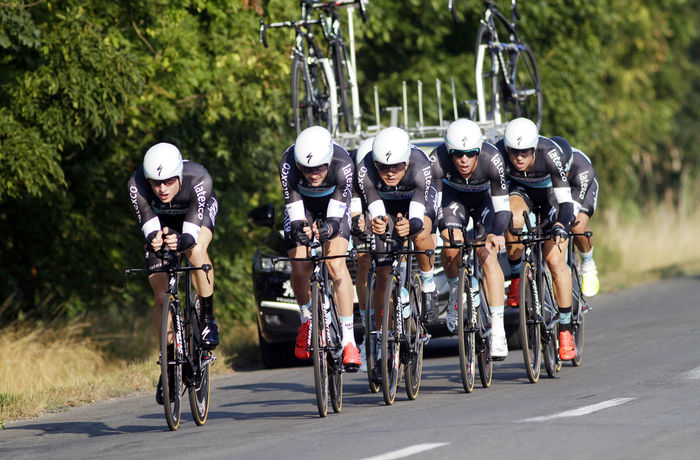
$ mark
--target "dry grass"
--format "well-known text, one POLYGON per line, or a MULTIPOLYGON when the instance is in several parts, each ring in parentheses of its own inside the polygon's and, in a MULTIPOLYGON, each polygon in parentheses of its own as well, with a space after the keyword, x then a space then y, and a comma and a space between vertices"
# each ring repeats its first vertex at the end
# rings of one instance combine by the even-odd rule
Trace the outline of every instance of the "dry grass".
POLYGON ((608 290, 626 287, 653 279, 685 274, 700 274, 700 245, 697 241, 696 231, 700 226, 700 210, 695 210, 690 216, 680 216, 673 206, 656 206, 641 213, 635 208, 628 208, 617 206, 608 209, 599 216, 594 216, 591 222, 595 235, 595 258, 601 278, 601 290, 608 290))

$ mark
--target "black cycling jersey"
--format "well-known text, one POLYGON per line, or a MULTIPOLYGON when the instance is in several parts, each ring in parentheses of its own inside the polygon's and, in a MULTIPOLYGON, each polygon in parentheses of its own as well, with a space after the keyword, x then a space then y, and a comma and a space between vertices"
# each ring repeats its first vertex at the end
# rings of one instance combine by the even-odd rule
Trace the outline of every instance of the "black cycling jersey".
MULTIPOLYGON (((441 203, 443 218, 450 213, 448 207, 456 201, 470 209, 477 210, 482 213, 484 209, 489 209, 495 212, 495 216, 491 216, 493 223, 487 232, 499 235, 503 234, 510 218, 509 195, 505 174, 505 165, 502 155, 492 143, 484 142, 481 147, 476 166, 469 178, 464 178, 460 173, 455 164, 444 143, 435 148, 431 153, 432 173, 438 191, 442 193, 441 203), (491 200, 491 206, 487 205, 487 200, 491 200)), ((451 224, 441 222, 441 229, 451 224)), ((455 222, 461 226, 463 222, 455 222)))
POLYGON ((568 173, 568 177, 571 185, 572 197, 574 204, 574 215, 578 215, 579 211, 583 212, 590 217, 594 213, 597 201, 598 184, 598 180, 590 159, 580 150, 573 148, 573 163, 568 173))
POLYGON ((556 143, 545 137, 539 136, 538 144, 535 150, 534 164, 528 171, 520 171, 513 165, 507 152, 502 138, 496 145, 504 157, 506 165, 506 173, 509 179, 511 191, 517 187, 527 190, 533 190, 535 195, 547 195, 539 192, 551 189, 558 205, 557 220, 568 230, 574 218, 570 184, 567 178, 564 164, 562 160, 563 154, 560 148, 556 143))
POLYGON ((179 250, 183 251, 189 249, 197 243, 202 225, 207 227, 212 231, 218 209, 218 203, 213 189, 212 178, 204 167, 196 162, 184 161, 181 187, 179 191, 169 203, 163 203, 156 195, 144 174, 143 167, 139 168, 129 180, 128 185, 130 199, 136 213, 144 235, 149 243, 162 228, 167 227, 181 231, 179 250))
POLYGON ((396 186, 387 186, 381 179, 374 163, 372 155, 367 155, 357 170, 357 178, 359 191, 372 219, 392 213, 399 209, 407 210, 410 226, 410 234, 416 234, 422 230, 424 222, 424 216, 429 215, 434 221, 435 207, 434 197, 435 193, 433 186, 430 161, 424 152, 416 147, 412 147, 407 168, 403 177, 396 186))
POLYGON ((349 238, 345 233, 349 216, 352 193, 352 184, 354 172, 354 163, 345 149, 334 143, 332 157, 327 174, 322 183, 316 187, 311 186, 298 168, 294 155, 294 145, 290 146, 284 153, 279 170, 285 204, 285 220, 289 222, 285 227, 285 233, 296 232, 303 226, 304 221, 311 225, 309 218, 324 219, 332 226, 331 238, 337 236, 343 226, 342 236, 349 238))

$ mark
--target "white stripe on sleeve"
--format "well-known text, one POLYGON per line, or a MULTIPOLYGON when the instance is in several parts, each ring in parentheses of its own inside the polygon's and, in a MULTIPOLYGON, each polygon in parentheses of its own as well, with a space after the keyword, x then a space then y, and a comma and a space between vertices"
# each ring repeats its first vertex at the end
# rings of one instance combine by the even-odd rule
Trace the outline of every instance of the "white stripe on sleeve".
POLYGON ((573 202, 572 198, 571 191, 570 187, 553 187, 553 191, 555 195, 558 204, 566 203, 569 202, 573 202))
POLYGON ((376 200, 368 205, 368 209, 370 213, 372 219, 377 217, 386 215, 386 212, 384 204, 382 200, 376 200))
POLYGON ((342 218, 345 214, 347 207, 347 202, 339 201, 334 199, 330 199, 327 207, 326 218, 342 218))
POLYGON ((495 212, 506 211, 510 211, 509 195, 505 195, 501 196, 492 196, 491 198, 493 207, 495 212))
POLYGON ((298 221, 303 221, 306 217, 304 205, 302 200, 301 200, 286 204, 286 210, 288 215, 291 222, 298 221))
POLYGON ((154 231, 156 231, 161 230, 160 219, 156 216, 151 219, 143 224, 142 229, 144 236, 148 237, 148 235, 154 231))
POLYGON ((425 214, 425 205, 417 202, 411 201, 409 207, 409 219, 416 218, 423 221, 425 214))
POLYGON ((187 234, 191 235, 194 239, 195 243, 199 242, 198 241, 198 238, 201 230, 201 226, 185 221, 183 223, 183 234, 187 234))

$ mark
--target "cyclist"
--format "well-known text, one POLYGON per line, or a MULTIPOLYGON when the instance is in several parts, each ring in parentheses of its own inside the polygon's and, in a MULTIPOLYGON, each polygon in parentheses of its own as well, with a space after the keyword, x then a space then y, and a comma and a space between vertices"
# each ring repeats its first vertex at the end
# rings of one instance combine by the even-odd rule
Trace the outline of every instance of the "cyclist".
MULTIPOLYGON (((357 182, 357 174, 353 182, 353 194, 351 202, 351 230, 353 246, 358 249, 369 249, 368 241, 372 231, 369 227, 369 215, 365 207, 362 202, 358 189, 357 182)), ((371 266, 371 254, 367 252, 363 252, 357 254, 357 266, 355 286, 358 303, 361 314, 365 311, 366 294, 368 277, 371 266)), ((371 152, 374 136, 366 139, 361 142, 357 149, 354 149, 349 152, 355 163, 357 170, 366 155, 371 152)), ((362 362, 359 370, 365 373, 367 369, 366 365, 364 347, 367 345, 363 342, 359 346, 362 362)))
MULTIPOLYGON (((572 197, 574 206, 575 224, 571 229, 573 233, 581 233, 592 230, 588 222, 595 211, 599 186, 597 177, 589 157, 580 150, 573 147, 563 138, 554 135, 551 139, 561 146, 564 151, 570 151, 571 160, 567 164, 567 175, 571 185, 572 197)), ((595 296, 599 289, 599 283, 596 265, 593 259, 593 249, 592 236, 590 239, 584 236, 575 236, 574 244, 578 250, 581 258, 582 285, 581 289, 584 296, 589 297, 595 296)))
MULTIPOLYGON (((359 191, 371 217, 372 241, 372 249, 379 253, 376 258, 376 283, 372 300, 373 306, 382 305, 392 261, 391 255, 383 254, 392 248, 388 245, 381 235, 390 235, 394 238, 401 237, 411 237, 417 251, 434 250, 435 245, 433 225, 436 215, 436 190, 432 185, 431 163, 423 151, 411 145, 407 131, 397 127, 390 127, 379 132, 372 145, 372 155, 366 155, 357 173, 359 191)), ((420 253, 417 257, 422 285, 424 311, 422 312, 426 321, 434 321, 437 315, 436 296, 436 288, 433 276, 433 258, 420 253)), ((375 321, 379 321, 380 316, 375 314, 375 321)))
MULTIPOLYGON (((194 267, 212 263, 208 254, 208 247, 211 242, 218 208, 218 204, 210 175, 202 165, 183 159, 179 149, 173 144, 162 142, 151 147, 145 154, 142 167, 138 168, 128 182, 129 196, 146 240, 146 261, 149 269, 154 270, 163 268, 163 261, 156 256, 155 252, 165 248, 184 254, 194 267)), ((215 349, 219 343, 219 334, 213 311, 214 272, 192 271, 192 281, 201 301, 200 320, 202 324, 202 347, 209 349, 215 349)), ((149 281, 154 293, 152 318, 160 335, 161 310, 168 286, 168 277, 165 272, 149 274, 149 281)), ((159 379, 156 401, 163 405, 162 383, 159 379)), ((168 358, 172 360, 172 345, 168 345, 168 358)))
MULTIPOLYGON (((570 186, 566 174, 562 151, 558 145, 548 138, 540 136, 536 124, 525 118, 516 118, 507 124, 503 139, 498 142, 497 146, 506 159, 506 173, 510 180, 510 205, 514 228, 520 230, 524 225, 523 211, 528 211, 539 208, 542 217, 548 221, 546 230, 550 231, 553 239, 544 243, 543 254, 552 275, 555 294, 560 308, 559 354, 561 360, 572 360, 576 355, 575 345, 571 329, 572 284, 571 275, 566 264, 567 242, 570 226, 573 220, 573 205, 570 186)), ((511 283, 509 287, 507 302, 509 306, 519 306, 519 286, 520 258, 522 251, 522 245, 510 245, 507 250, 511 273, 511 283)), ((506 241, 515 241, 516 237, 507 230, 506 241)))
MULTIPOLYGON (((445 136, 445 142, 436 147, 431 154, 433 179, 440 194, 440 210, 439 227, 443 241, 448 241, 451 228, 456 241, 464 241, 462 231, 471 215, 476 233, 477 225, 486 235, 485 246, 477 248, 479 262, 483 268, 483 275, 492 318, 491 343, 491 356, 496 359, 505 359, 508 351, 503 321, 504 303, 504 276, 498 261, 498 252, 505 248, 504 232, 510 218, 509 197, 505 174, 505 165, 502 155, 492 143, 482 142, 482 131, 474 121, 459 118, 448 126, 445 136)), ((450 288, 446 324, 449 331, 454 333, 457 325, 458 278, 461 261, 461 250, 444 248, 441 257, 450 288)))
MULTIPOLYGON (((324 245, 327 256, 343 255, 347 252, 350 234, 350 210, 354 165, 346 150, 334 143, 328 130, 318 125, 306 129, 299 134, 294 144, 285 151, 279 169, 285 203, 284 238, 289 257, 300 258, 307 257, 307 244, 315 238, 324 245)), ((343 364, 347 371, 356 372, 361 363, 360 353, 355 344, 353 314, 353 283, 344 258, 327 260, 328 273, 332 279, 342 332, 343 364)), ((295 348, 295 356, 300 359, 309 359, 311 312, 310 279, 313 264, 309 261, 292 261, 291 285, 301 311, 302 323, 298 330, 295 348)))

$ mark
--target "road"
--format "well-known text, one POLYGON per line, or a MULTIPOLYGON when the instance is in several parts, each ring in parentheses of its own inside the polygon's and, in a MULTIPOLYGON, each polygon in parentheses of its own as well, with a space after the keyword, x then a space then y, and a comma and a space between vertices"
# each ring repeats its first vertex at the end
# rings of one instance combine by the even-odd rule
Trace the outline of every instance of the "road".
POLYGON ((160 406, 156 406, 152 395, 135 396, 88 405, 26 421, 9 423, 0 433, 0 458, 24 459, 113 458, 188 458, 323 459, 466 458, 700 458, 700 278, 678 278, 619 292, 599 295, 592 300, 593 311, 587 315, 583 367, 574 368, 567 364, 553 380, 544 373, 537 385, 527 382, 520 350, 513 350, 505 361, 495 365, 492 387, 485 389, 478 387, 469 395, 461 388, 455 339, 442 339, 432 342, 425 362, 421 389, 417 401, 408 401, 402 387, 393 406, 386 407, 380 394, 370 394, 367 388, 366 374, 346 374, 343 412, 319 419, 316 408, 311 367, 245 371, 214 379, 212 406, 206 426, 198 428, 187 413, 178 432, 168 432, 160 406))

